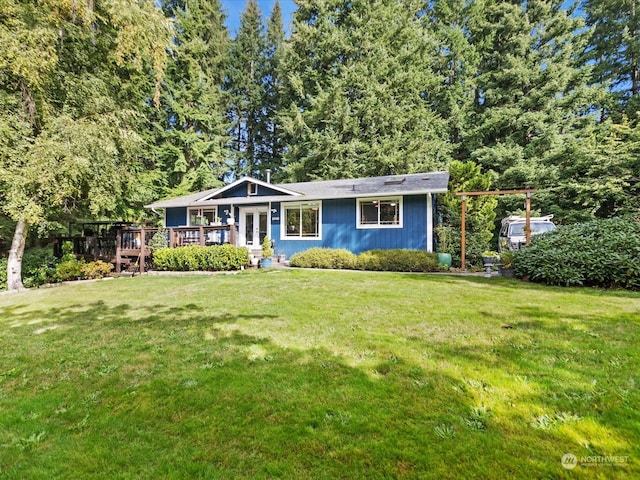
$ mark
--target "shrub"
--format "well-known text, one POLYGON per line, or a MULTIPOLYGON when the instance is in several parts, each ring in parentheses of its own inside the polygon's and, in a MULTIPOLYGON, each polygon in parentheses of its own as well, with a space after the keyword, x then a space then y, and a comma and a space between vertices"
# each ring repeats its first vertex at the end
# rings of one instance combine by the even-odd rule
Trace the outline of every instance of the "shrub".
POLYGON ((159 229, 153 236, 149 245, 150 251, 156 251, 168 247, 167 231, 163 229, 159 229))
POLYGON ((238 270, 249 263, 249 253, 247 249, 243 247, 237 247, 228 245, 204 246, 188 246, 170 249, 168 248, 157 250, 153 252, 153 261, 155 269, 165 271, 221 271, 238 270))
POLYGON ((343 269, 355 269, 358 258, 351 252, 345 249, 312 248, 310 249, 293 255, 290 259, 290 266, 305 268, 343 269))
POLYGON ((408 272, 435 272, 441 270, 436 254, 420 250, 397 249, 385 250, 380 249, 362 252, 358 258, 357 269, 366 270, 408 272))
POLYGON ((7 283, 7 259, 5 258, 0 258, 0 291, 6 290, 8 286, 7 283))
MULTIPOLYGON (((24 286, 28 288, 35 287, 51 282, 55 281, 56 267, 59 261, 54 255, 51 247, 44 247, 31 249, 25 252, 22 262, 22 276, 24 286)), ((72 254, 71 258, 74 258, 72 254)))
MULTIPOLYGON (((39 286, 47 283, 56 281, 56 266, 59 260, 53 255, 51 248, 34 248, 25 252, 22 262, 22 277, 24 286, 28 288, 39 286)), ((3 257, 0 261, 0 291, 7 289, 7 259, 3 257)))
POLYGON ((112 272, 114 268, 113 264, 104 262, 100 260, 99 260, 81 265, 80 270, 81 268, 82 277, 86 279, 97 279, 102 278, 108 276, 112 272))
POLYGON ((610 219, 599 219, 584 223, 560 227, 555 231, 533 237, 530 246, 515 253, 514 266, 518 276, 527 276, 530 280, 555 285, 578 285, 640 289, 640 221, 628 218, 612 218, 610 219))
POLYGON ((295 267, 310 268, 345 269, 354 269, 380 271, 418 272, 432 272, 441 270, 436 254, 418 250, 395 249, 391 250, 376 250, 366 251, 357 256, 345 249, 312 248, 306 251, 293 255, 290 260, 290 265, 295 267))
POLYGON ((83 277, 82 268, 85 262, 80 260, 73 259, 59 263, 56 267, 54 276, 55 280, 60 282, 79 279, 83 277))

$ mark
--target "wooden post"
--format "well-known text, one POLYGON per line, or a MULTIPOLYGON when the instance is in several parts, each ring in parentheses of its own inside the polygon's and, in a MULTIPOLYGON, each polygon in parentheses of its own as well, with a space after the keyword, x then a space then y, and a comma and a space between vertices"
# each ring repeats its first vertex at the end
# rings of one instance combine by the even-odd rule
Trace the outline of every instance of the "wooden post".
POLYGON ((229 225, 229 243, 234 246, 238 246, 236 244, 236 233, 235 224, 231 224, 233 225, 229 225))
POLYGON ((530 242, 531 236, 531 229, 530 224, 531 226, 530 220, 531 216, 530 205, 530 201, 531 193, 527 191, 526 196, 526 210, 525 231, 526 245, 528 246, 530 242))
POLYGON ((174 248, 175 246, 175 234, 173 228, 169 228, 169 248, 174 248))
POLYGON ((141 237, 140 254, 140 272, 141 274, 145 272, 145 245, 146 235, 144 227, 142 227, 140 233, 141 237))
POLYGON ((204 246, 205 244, 204 228, 205 227, 201 226, 199 228, 199 240, 200 246, 204 246))
POLYGON ((464 272, 466 269, 466 196, 461 196, 462 202, 461 225, 461 267, 464 272))
POLYGON ((116 249, 115 253, 116 257, 116 266, 115 270, 117 274, 121 272, 121 231, 123 231, 119 228, 117 229, 116 238, 116 249))

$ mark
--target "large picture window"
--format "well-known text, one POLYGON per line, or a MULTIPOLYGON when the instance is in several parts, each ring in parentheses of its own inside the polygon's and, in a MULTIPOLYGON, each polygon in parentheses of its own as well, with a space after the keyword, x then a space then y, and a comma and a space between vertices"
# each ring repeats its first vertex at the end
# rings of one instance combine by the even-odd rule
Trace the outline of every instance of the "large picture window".
POLYGON ((402 228, 402 197, 395 197, 393 198, 378 198, 358 199, 357 204, 357 228, 402 228))
POLYGON ((189 221, 188 226, 207 226, 212 224, 217 221, 217 207, 209 207, 207 208, 193 209, 189 209, 189 221))
POLYGON ((310 203, 290 204, 283 204, 282 210, 283 214, 282 229, 283 227, 282 238, 293 239, 321 239, 321 202, 308 202, 310 203))

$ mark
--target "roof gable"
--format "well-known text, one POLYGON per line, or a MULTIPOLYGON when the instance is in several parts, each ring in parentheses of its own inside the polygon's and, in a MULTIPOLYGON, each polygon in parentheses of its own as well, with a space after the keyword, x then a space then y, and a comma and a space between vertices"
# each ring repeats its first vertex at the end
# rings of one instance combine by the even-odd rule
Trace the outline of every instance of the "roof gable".
POLYGON ((243 177, 213 192, 209 192, 197 200, 204 202, 211 200, 225 198, 235 198, 251 196, 250 192, 253 190, 253 186, 257 186, 255 196, 262 196, 285 195, 300 196, 299 192, 287 189, 281 186, 265 182, 261 180, 251 177, 243 177))

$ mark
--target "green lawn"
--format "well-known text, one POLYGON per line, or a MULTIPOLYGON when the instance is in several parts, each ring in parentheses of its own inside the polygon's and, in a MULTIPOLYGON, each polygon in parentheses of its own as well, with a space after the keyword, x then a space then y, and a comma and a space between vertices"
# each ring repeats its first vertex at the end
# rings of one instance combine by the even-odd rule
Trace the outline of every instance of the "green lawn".
POLYGON ((348 272, 275 270, 216 276, 152 276, 69 285, 0 296, 0 478, 33 479, 336 478, 640 478, 640 293, 552 288, 495 278, 348 272), (566 453, 576 454, 579 465, 571 471, 562 467, 560 458, 566 453))

